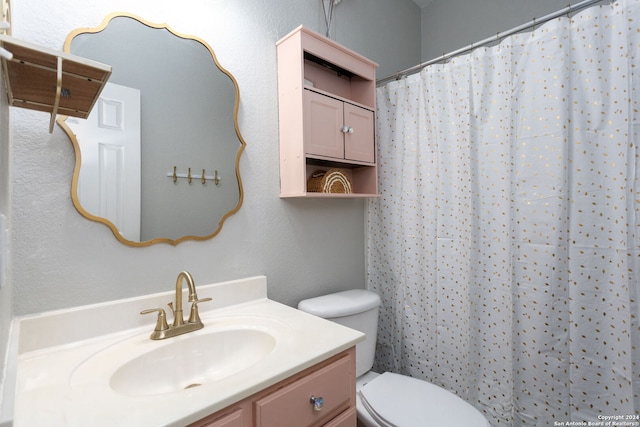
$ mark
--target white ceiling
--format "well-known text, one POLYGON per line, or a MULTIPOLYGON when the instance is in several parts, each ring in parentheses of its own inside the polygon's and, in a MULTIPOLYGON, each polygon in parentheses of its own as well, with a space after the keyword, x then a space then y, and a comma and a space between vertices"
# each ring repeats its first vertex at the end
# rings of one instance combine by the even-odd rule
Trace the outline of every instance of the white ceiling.
POLYGON ((413 0, 420 8, 424 7, 433 2, 435 0, 413 0))

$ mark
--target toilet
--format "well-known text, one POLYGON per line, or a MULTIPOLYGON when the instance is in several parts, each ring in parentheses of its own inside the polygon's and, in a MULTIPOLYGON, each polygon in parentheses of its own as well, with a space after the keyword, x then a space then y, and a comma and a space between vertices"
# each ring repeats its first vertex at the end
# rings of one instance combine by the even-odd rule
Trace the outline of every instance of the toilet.
POLYGON ((474 407, 449 391, 428 382, 407 376, 393 373, 377 373, 372 371, 376 344, 378 316, 380 298, 376 293, 361 289, 355 289, 303 300, 298 305, 299 310, 324 318, 365 333, 366 338, 356 346, 356 404, 358 424, 367 427, 491 427, 485 417, 474 407))

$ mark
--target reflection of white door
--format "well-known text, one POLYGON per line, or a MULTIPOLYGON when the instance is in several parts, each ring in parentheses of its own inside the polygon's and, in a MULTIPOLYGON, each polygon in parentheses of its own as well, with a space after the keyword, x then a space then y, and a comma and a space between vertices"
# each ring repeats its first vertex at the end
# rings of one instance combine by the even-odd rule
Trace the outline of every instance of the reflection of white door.
POLYGON ((82 160, 78 183, 78 197, 83 208, 89 213, 107 219, 115 225, 122 236, 131 241, 140 241, 141 158, 140 153, 140 90, 111 83, 107 83, 87 120, 68 118, 67 123, 76 136, 82 155, 82 160))

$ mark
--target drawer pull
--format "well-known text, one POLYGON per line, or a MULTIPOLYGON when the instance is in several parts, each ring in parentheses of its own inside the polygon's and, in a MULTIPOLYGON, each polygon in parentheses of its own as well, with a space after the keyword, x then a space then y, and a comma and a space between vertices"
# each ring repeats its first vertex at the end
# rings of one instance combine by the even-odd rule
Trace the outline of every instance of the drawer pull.
POLYGON ((311 396, 310 401, 311 404, 313 404, 313 407, 314 411, 320 411, 322 408, 324 404, 324 399, 321 397, 319 397, 311 396))

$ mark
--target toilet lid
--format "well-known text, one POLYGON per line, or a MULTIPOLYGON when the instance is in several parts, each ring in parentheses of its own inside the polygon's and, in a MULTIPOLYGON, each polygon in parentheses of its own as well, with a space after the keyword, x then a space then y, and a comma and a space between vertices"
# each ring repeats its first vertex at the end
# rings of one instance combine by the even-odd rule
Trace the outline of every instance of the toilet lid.
POLYGON ((363 386, 359 391, 363 404, 367 410, 378 423, 385 427, 441 426, 454 427, 488 427, 488 423, 484 416, 471 405, 455 395, 442 388, 428 382, 402 375, 391 373, 384 373, 363 386))

